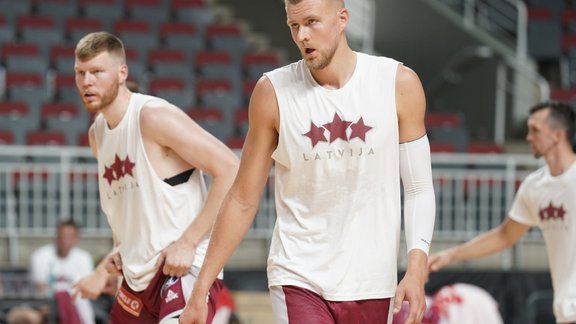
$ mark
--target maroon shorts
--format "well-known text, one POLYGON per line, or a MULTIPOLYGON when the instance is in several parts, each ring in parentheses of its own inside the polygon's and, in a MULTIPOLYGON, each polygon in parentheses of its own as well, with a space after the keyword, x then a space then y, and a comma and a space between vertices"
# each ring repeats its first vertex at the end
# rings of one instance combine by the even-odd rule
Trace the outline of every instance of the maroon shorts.
MULTIPOLYGON (((163 274, 162 271, 158 271, 153 278, 146 289, 140 292, 136 292, 131 289, 124 280, 120 288, 117 293, 116 299, 110 314, 110 324, 138 324, 159 323, 161 320, 169 318, 177 318, 182 312, 191 293, 196 277, 190 273, 182 277, 170 277, 163 274)), ((223 285, 221 280, 216 280, 209 291, 208 306, 208 314, 207 323, 211 323, 214 315, 218 298, 223 285)))
POLYGON ((344 324, 354 323, 363 324, 386 324, 391 323, 392 315, 391 306, 391 298, 348 301, 327 301, 318 294, 304 288, 293 286, 275 286, 270 288, 270 291, 275 320, 276 324, 301 323, 328 324, 335 324, 339 323, 344 324))

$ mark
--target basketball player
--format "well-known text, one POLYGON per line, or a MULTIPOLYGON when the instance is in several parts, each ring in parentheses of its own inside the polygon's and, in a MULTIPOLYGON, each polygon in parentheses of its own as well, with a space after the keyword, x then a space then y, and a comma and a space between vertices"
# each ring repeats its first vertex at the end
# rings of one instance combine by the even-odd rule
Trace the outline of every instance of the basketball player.
POLYGON ((513 245, 533 226, 537 226, 541 229, 547 248, 554 292, 554 313, 558 323, 576 323, 576 159, 576 155, 573 150, 571 140, 574 135, 575 111, 567 104, 555 102, 546 102, 537 105, 531 109, 528 121, 528 133, 526 138, 531 147, 533 155, 537 158, 544 157, 546 165, 532 173, 521 184, 508 216, 502 224, 470 241, 430 256, 429 264, 430 270, 437 271, 452 262, 477 258, 499 252, 513 245))
POLYGON ((257 83, 250 102, 250 124, 237 177, 220 211, 206 259, 180 323, 204 323, 206 316, 206 297, 213 282, 251 224, 271 166, 275 162, 275 190, 277 221, 273 234, 267 270, 275 323, 391 323, 393 305, 397 312, 403 300, 409 301, 411 311, 405 323, 418 323, 425 312, 424 285, 426 278, 427 254, 433 231, 435 204, 431 173, 430 152, 424 124, 425 102, 423 90, 416 73, 394 60, 355 52, 348 46, 345 31, 350 16, 342 0, 286 0, 287 25, 303 57, 300 61, 265 74, 257 83), (397 258, 401 221, 400 176, 405 190, 405 218, 408 252, 407 274, 397 286, 397 258))
MULTIPOLYGON (((162 99, 131 92, 126 86, 128 71, 123 44, 116 36, 105 32, 87 34, 77 43, 75 66, 76 83, 86 110, 100 113, 89 130, 90 145, 98 161, 99 185, 101 204, 110 224, 117 250, 107 258, 112 271, 122 272, 123 281, 111 312, 111 323, 175 323, 184 306, 205 255, 208 235, 219 207, 236 174, 238 162, 234 153, 190 119, 183 111, 162 99), (212 184, 208 193, 205 186, 203 172, 212 176, 212 184)), ((221 282, 217 280, 210 288, 210 314, 207 321, 211 321, 221 282)))

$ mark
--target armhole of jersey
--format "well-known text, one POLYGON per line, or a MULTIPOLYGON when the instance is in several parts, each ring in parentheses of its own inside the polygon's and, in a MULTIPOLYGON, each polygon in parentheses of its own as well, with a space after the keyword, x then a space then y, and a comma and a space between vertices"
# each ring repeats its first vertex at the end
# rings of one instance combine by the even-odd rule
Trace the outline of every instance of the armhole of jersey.
POLYGON ((275 96, 276 100, 276 104, 278 116, 278 130, 277 128, 278 136, 278 142, 276 147, 272 153, 271 158, 277 163, 284 165, 286 165, 286 161, 284 161, 283 155, 281 152, 283 149, 282 129, 283 125, 282 126, 283 120, 283 115, 281 107, 281 98, 279 94, 276 90, 277 87, 269 73, 265 73, 265 75, 268 79, 272 86, 275 96))

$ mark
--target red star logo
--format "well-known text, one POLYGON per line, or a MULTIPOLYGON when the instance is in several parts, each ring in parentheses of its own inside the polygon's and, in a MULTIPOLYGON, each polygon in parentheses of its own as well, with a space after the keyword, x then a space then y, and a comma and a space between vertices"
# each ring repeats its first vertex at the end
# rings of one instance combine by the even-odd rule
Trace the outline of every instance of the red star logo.
POLYGON ((344 141, 349 141, 346 134, 346 130, 351 123, 352 123, 348 121, 343 121, 335 112, 334 117, 332 122, 323 125, 326 129, 330 131, 330 143, 334 142, 336 139, 340 139, 344 141))
POLYGON ((124 165, 124 163, 116 154, 115 159, 115 161, 113 165, 110 167, 114 170, 116 178, 117 179, 119 179, 123 177, 124 175, 123 169, 124 165))
POLYGON ((133 177, 132 171, 133 167, 134 169, 135 163, 131 162, 128 155, 124 161, 124 173, 125 175, 129 175, 133 177))
POLYGON ((544 209, 540 209, 539 212, 539 217, 541 221, 542 221, 546 220, 546 216, 545 211, 544 209))
POLYGON ((368 126, 364 124, 363 118, 361 117, 358 122, 355 123, 350 126, 352 132, 350 136, 350 140, 356 137, 360 138, 364 143, 365 141, 365 137, 366 133, 372 129, 373 127, 368 126))
POLYGON ((562 220, 564 220, 564 216, 566 212, 563 207, 561 204, 559 208, 557 208, 557 213, 556 218, 558 218, 562 220))
POLYGON ((541 221, 546 221, 558 219, 563 221, 566 213, 566 211, 563 207, 563 205, 559 205, 559 207, 555 207, 551 201, 546 207, 542 208, 539 209, 539 217, 541 221))
POLYGON ((111 170, 113 169, 106 166, 104 168, 104 174, 102 177, 107 180, 108 180, 108 185, 110 185, 113 183, 111 182, 117 179, 114 176, 114 170, 111 170))
POLYGON ((105 170, 103 176, 108 182, 110 186, 114 180, 118 180, 127 175, 133 176, 133 170, 136 164, 129 160, 127 155, 125 160, 120 159, 118 155, 115 155, 114 163, 109 166, 105 166, 105 170))
POLYGON ((302 135, 309 137, 312 142, 312 146, 314 147, 318 142, 327 142, 327 140, 324 134, 325 129, 317 126, 312 122, 311 121, 310 130, 306 133, 302 135))
POLYGON ((555 209, 551 202, 550 202, 548 206, 545 210, 545 211, 547 215, 547 219, 552 219, 554 217, 554 213, 555 209))

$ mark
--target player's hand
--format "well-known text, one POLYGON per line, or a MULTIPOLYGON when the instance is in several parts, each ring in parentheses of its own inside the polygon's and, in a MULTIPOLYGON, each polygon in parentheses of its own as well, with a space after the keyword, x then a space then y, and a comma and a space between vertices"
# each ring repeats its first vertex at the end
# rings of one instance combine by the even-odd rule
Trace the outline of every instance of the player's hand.
POLYGON ((195 290, 193 290, 192 294, 183 311, 179 318, 179 324, 205 324, 208 315, 208 311, 207 300, 205 295, 197 294, 195 290))
POLYGON ((185 275, 190 271, 195 255, 196 247, 182 240, 177 240, 164 249, 161 253, 156 263, 157 268, 161 266, 164 274, 168 276, 175 276, 180 277, 185 275))
POLYGON ((451 250, 446 250, 437 253, 431 254, 428 259, 428 267, 429 271, 438 271, 446 266, 451 263, 453 259, 452 255, 451 250))
POLYGON ((94 300, 99 297, 107 283, 108 279, 108 274, 104 271, 100 271, 96 270, 79 280, 73 287, 75 291, 72 296, 73 300, 76 300, 77 297, 88 298, 94 300))
POLYGON ((119 252, 114 252, 108 259, 105 268, 109 274, 116 276, 118 276, 122 275, 122 262, 121 257, 119 252))
POLYGON ((409 305, 409 314, 404 324, 420 324, 426 310, 425 294, 424 289, 424 283, 422 279, 416 276, 407 273, 399 283, 394 300, 394 313, 396 314, 400 311, 403 301, 407 301, 409 305))

